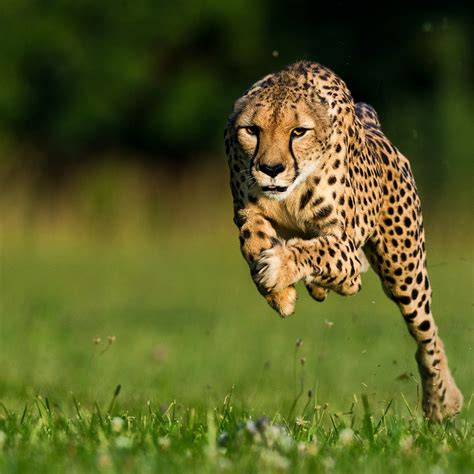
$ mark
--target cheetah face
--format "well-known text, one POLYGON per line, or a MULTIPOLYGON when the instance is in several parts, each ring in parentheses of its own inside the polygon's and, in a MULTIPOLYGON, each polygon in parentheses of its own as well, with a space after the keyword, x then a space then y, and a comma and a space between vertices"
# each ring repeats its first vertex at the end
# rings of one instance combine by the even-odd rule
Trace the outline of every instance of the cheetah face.
POLYGON ((256 187, 265 197, 278 200, 285 199, 300 184, 304 182, 320 165, 329 133, 329 118, 321 104, 313 105, 301 99, 280 104, 278 100, 262 100, 258 97, 245 104, 235 118, 234 124, 238 144, 247 167, 247 178, 249 187, 256 187))

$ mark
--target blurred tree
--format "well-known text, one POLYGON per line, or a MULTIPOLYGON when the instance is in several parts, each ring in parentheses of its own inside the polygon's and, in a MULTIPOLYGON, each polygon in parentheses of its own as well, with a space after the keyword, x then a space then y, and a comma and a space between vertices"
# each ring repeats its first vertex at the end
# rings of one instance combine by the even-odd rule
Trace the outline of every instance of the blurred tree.
POLYGON ((356 99, 370 102, 377 108, 387 133, 408 156, 415 155, 415 167, 423 168, 423 175, 435 181, 464 174, 455 167, 471 166, 472 158, 472 134, 468 129, 472 124, 473 42, 472 15, 468 4, 436 2, 410 5, 410 11, 383 13, 379 19, 361 12, 359 6, 340 1, 324 4, 297 0, 290 5, 282 0, 187 0, 141 0, 118 2, 107 0, 3 0, 0 10, 2 41, 0 48, 0 141, 33 147, 53 166, 108 150, 132 152, 155 159, 182 162, 220 152, 222 130, 234 99, 257 78, 290 62, 304 58, 316 60, 333 68, 348 84, 356 99))

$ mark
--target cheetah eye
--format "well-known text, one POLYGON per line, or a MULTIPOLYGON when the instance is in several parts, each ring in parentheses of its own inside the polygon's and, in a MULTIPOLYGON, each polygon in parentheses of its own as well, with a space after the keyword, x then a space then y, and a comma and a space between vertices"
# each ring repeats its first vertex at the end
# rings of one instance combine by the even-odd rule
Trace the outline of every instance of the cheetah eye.
POLYGON ((257 136, 259 133, 259 128, 256 126, 245 126, 247 127, 242 127, 246 132, 247 133, 252 136, 257 136))
POLYGON ((298 127, 294 129, 293 129, 291 133, 291 137, 294 138, 298 138, 304 135, 309 129, 302 127, 298 127))

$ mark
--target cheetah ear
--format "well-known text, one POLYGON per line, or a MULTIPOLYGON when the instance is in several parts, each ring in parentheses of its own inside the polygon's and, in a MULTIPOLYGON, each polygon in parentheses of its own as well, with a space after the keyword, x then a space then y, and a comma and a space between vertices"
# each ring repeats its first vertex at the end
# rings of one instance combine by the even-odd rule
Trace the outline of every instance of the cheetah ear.
POLYGON ((233 111, 229 118, 230 121, 232 125, 234 124, 237 117, 241 114, 245 107, 249 102, 249 98, 247 95, 243 95, 243 96, 236 100, 234 104, 233 111))
POLYGON ((269 74, 251 85, 243 94, 234 104, 233 111, 229 119, 233 125, 236 118, 242 111, 249 101, 251 95, 253 95, 258 91, 264 88, 273 84, 271 80, 273 74, 269 74))

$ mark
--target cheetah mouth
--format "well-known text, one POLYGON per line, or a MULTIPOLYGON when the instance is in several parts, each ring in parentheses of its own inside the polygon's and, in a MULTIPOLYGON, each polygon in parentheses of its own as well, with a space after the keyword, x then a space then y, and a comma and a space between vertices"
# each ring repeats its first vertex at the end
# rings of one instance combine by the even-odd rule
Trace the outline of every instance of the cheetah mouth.
POLYGON ((268 185, 269 186, 265 186, 261 187, 262 191, 265 192, 273 192, 271 193, 278 192, 285 192, 288 188, 288 186, 284 186, 268 185))

